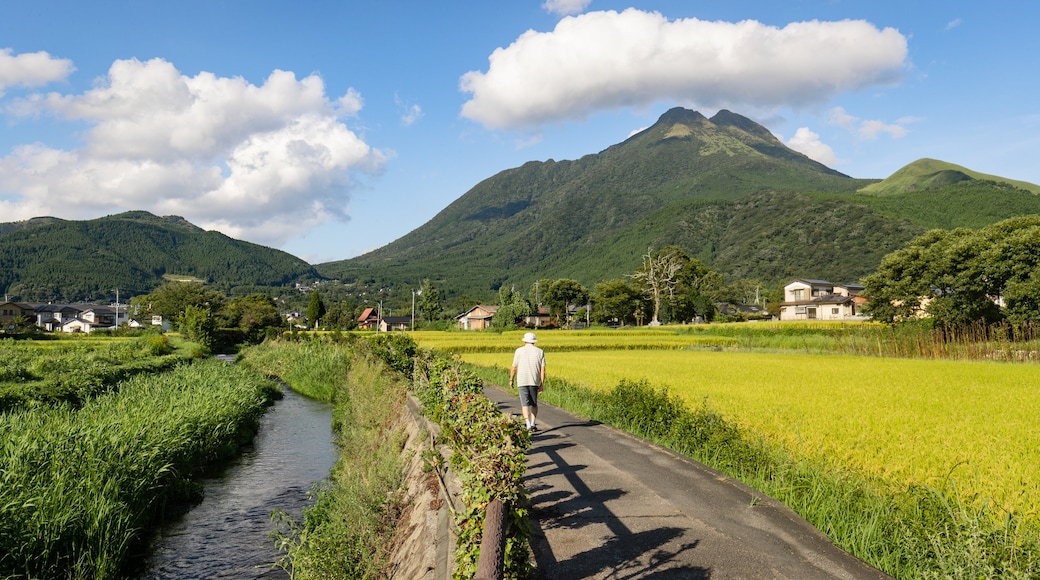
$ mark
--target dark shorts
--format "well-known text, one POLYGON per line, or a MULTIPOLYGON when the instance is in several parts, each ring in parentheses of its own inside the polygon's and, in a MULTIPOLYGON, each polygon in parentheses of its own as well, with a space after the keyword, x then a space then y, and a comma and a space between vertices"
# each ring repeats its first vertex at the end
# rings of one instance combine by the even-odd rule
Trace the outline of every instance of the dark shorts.
POLYGON ((537 399, 539 387, 535 386, 523 386, 518 388, 521 404, 524 407, 537 407, 537 399))

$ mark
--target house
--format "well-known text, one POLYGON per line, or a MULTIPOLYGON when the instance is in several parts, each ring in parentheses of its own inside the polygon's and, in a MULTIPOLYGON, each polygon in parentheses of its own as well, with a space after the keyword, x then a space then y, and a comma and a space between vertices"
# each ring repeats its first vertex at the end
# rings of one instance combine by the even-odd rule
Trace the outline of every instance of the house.
POLYGON ((410 329, 412 322, 412 318, 409 316, 387 316, 378 321, 378 329, 383 332, 398 331, 405 331, 410 329))
POLYGON ((802 279, 795 279, 784 286, 784 300, 780 305, 780 320, 862 320, 866 317, 859 313, 866 300, 861 294, 865 288, 860 284, 835 284, 824 280, 802 279))
POLYGON ((17 319, 27 320, 31 322, 34 318, 34 308, 30 305, 21 304, 10 302, 0 303, 0 331, 13 326, 17 319))
POLYGON ((551 322, 549 310, 545 307, 540 306, 536 309, 536 313, 529 315, 524 318, 524 326, 536 328, 541 327, 548 326, 551 322))
POLYGON ((376 330, 379 326, 380 319, 375 308, 366 308, 358 318, 358 326, 360 329, 371 330, 376 330))
POLYGON ((61 326, 68 321, 76 319, 80 314, 81 310, 71 305, 63 304, 41 304, 35 306, 35 324, 39 327, 47 331, 55 331, 60 330, 61 326))
POLYGON ((463 330, 477 330, 489 328, 491 325, 492 316, 498 311, 498 306, 484 305, 477 305, 458 317, 459 328, 463 330))

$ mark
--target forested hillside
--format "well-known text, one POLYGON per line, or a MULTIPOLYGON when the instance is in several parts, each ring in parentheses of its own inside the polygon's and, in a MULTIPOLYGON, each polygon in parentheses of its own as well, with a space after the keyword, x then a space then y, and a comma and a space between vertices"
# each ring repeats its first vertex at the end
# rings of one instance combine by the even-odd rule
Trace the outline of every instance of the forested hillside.
POLYGON ((129 212, 92 220, 74 221, 45 218, 0 225, 0 288, 14 301, 72 301, 106 299, 118 288, 125 296, 147 293, 161 283, 164 276, 189 276, 211 283, 213 287, 228 293, 246 293, 261 288, 291 285, 294 281, 316 279, 318 274, 307 263, 285 252, 230 238, 217 232, 203 230, 176 216, 158 217, 146 212, 129 212))

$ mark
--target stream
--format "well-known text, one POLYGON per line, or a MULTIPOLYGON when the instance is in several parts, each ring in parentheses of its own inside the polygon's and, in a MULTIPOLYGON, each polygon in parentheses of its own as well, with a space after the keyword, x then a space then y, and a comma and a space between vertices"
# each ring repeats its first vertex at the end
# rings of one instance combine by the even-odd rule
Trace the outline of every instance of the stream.
POLYGON ((154 535, 149 543, 149 551, 137 579, 254 579, 289 578, 288 573, 273 565, 281 555, 268 535, 277 525, 271 518, 272 510, 282 510, 299 520, 303 508, 311 503, 308 493, 316 482, 326 479, 337 456, 331 429, 331 405, 312 401, 283 386, 285 397, 274 404, 264 415, 253 444, 219 473, 202 481, 205 495, 203 501, 181 517, 165 526, 154 535))

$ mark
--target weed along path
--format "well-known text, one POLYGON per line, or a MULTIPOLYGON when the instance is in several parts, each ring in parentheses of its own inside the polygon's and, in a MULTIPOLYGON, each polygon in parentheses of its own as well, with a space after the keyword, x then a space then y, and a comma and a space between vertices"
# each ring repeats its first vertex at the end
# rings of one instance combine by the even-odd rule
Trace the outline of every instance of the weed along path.
MULTIPOLYGON (((535 579, 578 578, 701 578, 880 579, 889 577, 839 549, 792 510, 733 479, 700 464, 602 424, 584 420, 544 403, 539 409, 539 430, 533 437, 525 480, 531 504, 535 579)), ((520 414, 516 396, 489 386, 484 393, 506 413, 520 414)))
POLYGON ((203 501, 182 517, 168 525, 150 542, 151 553, 137 579, 232 578, 236 579, 289 578, 288 573, 272 566, 281 555, 268 535, 276 525, 271 519, 272 510, 282 510, 298 520, 303 508, 311 503, 308 493, 314 484, 326 478, 337 456, 331 429, 331 405, 310 400, 283 386, 285 396, 265 413, 252 446, 219 473, 203 482, 205 495, 203 501))

